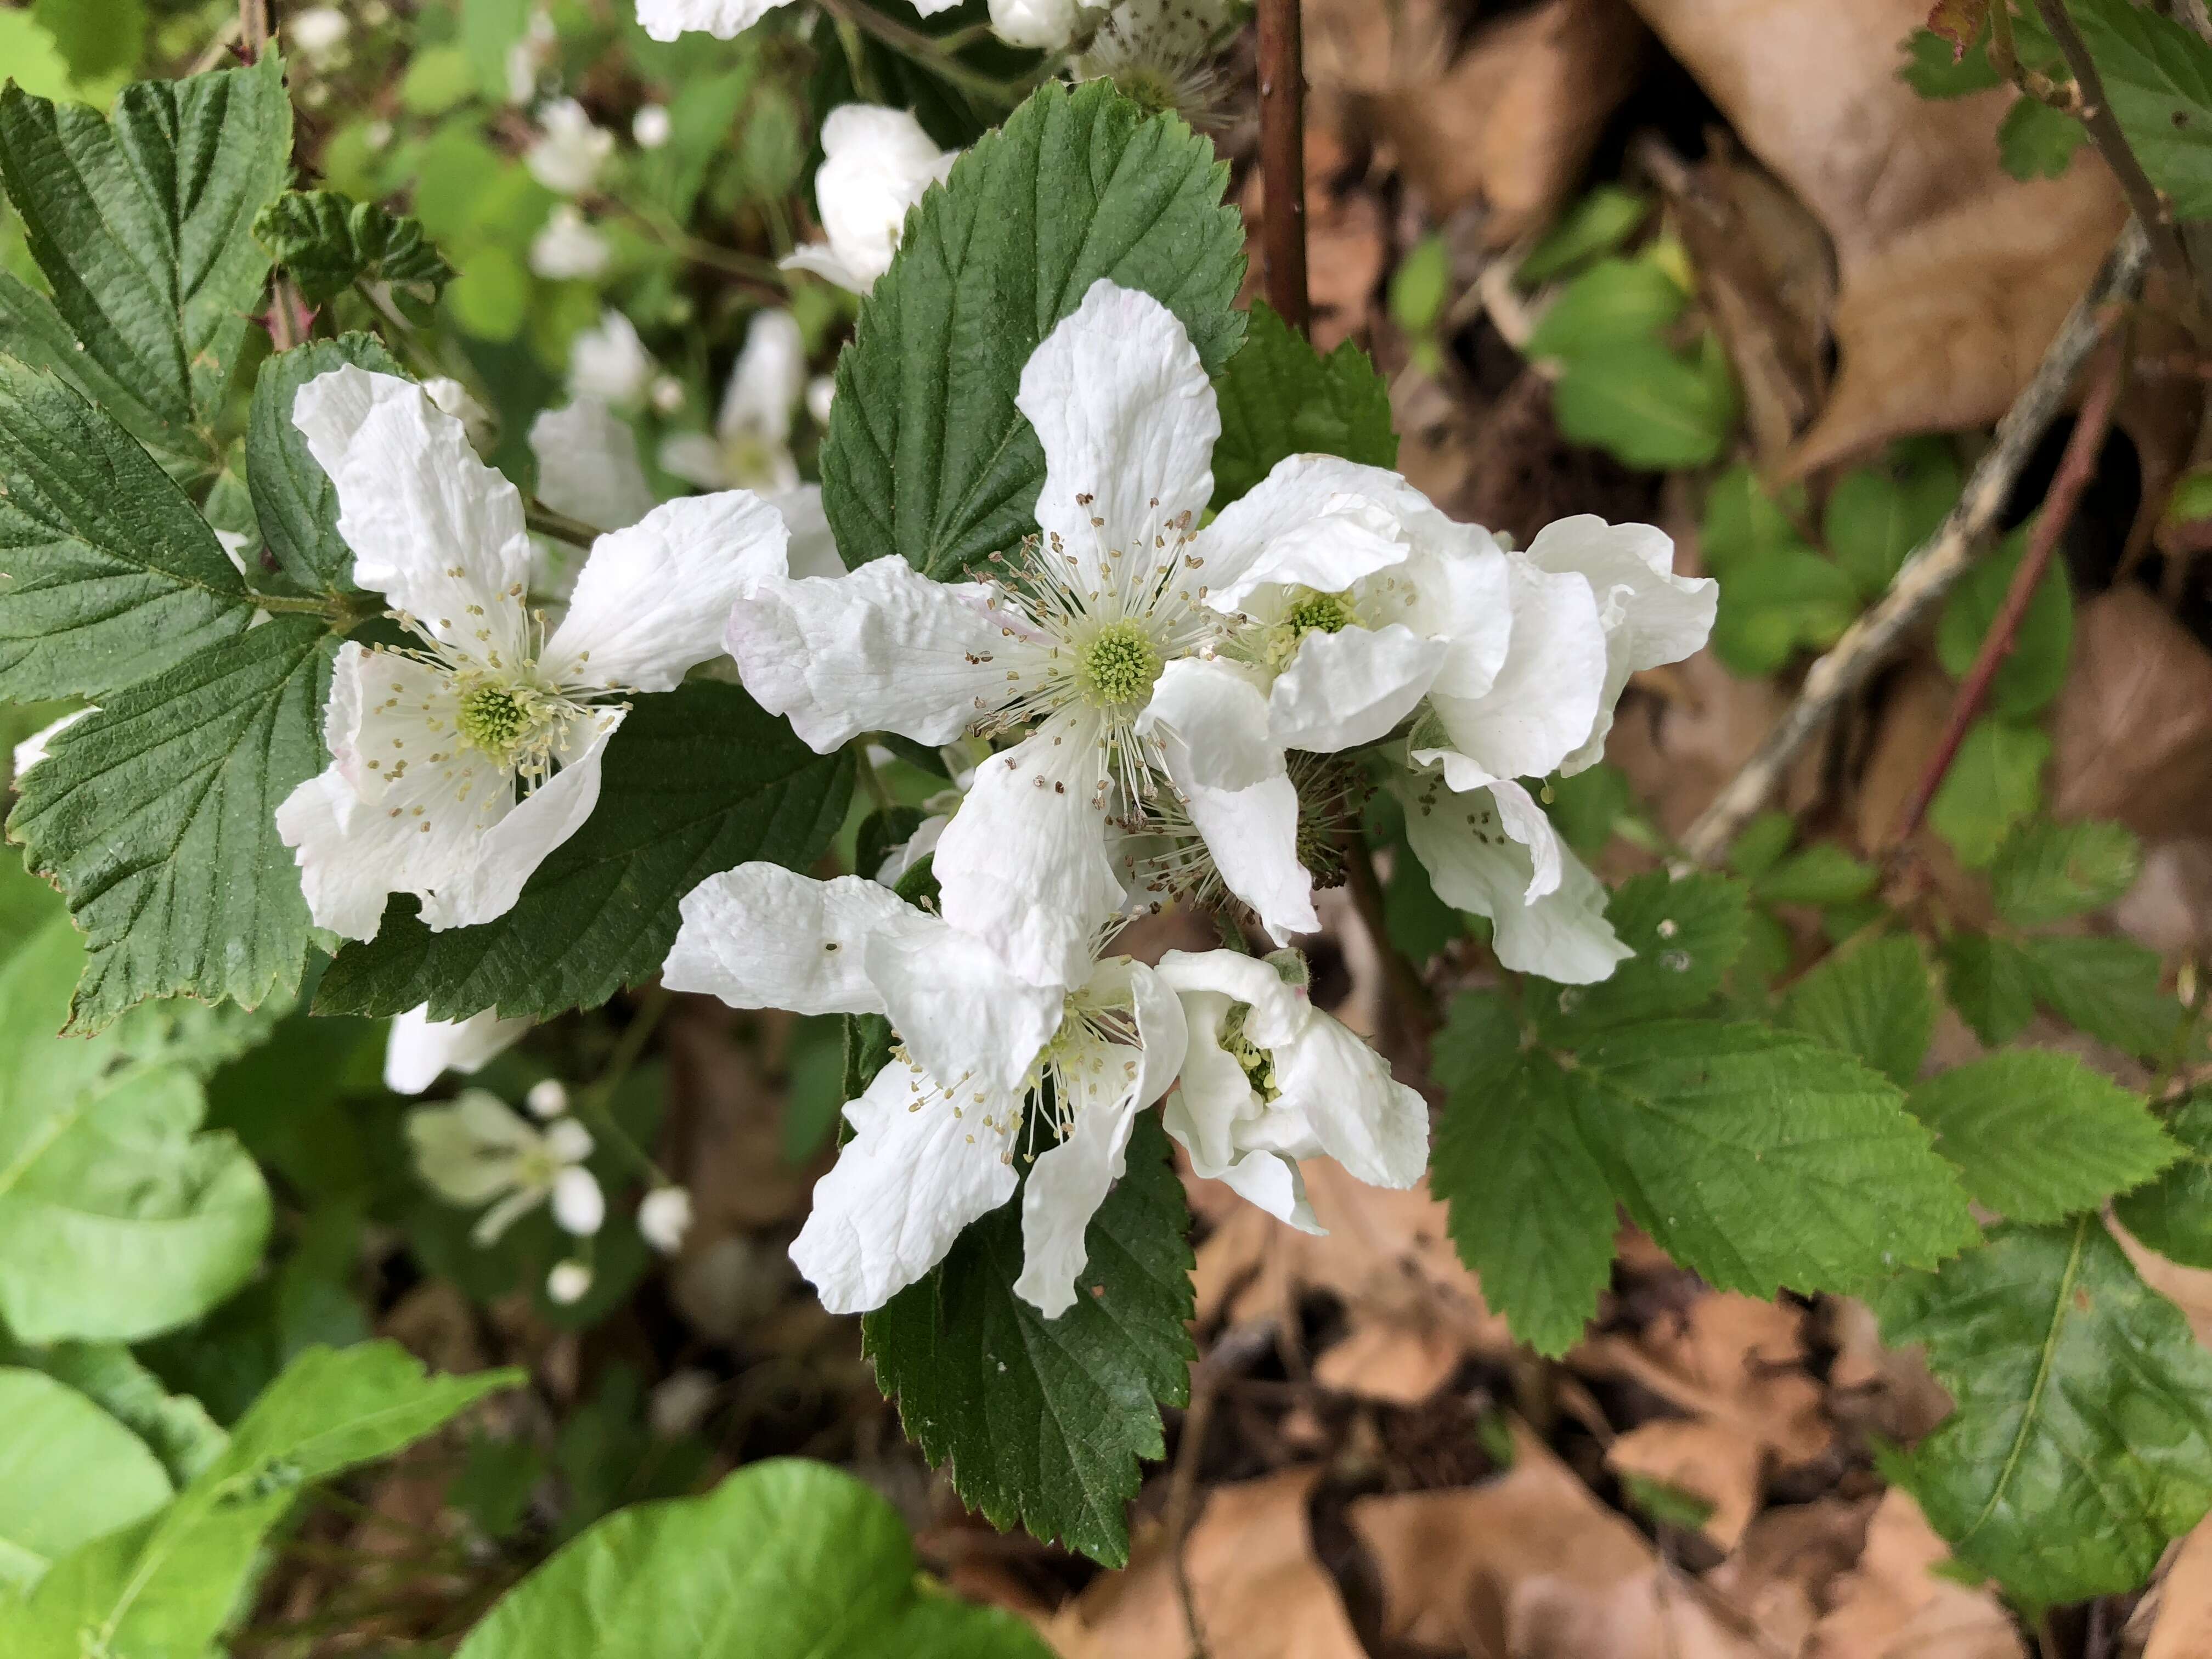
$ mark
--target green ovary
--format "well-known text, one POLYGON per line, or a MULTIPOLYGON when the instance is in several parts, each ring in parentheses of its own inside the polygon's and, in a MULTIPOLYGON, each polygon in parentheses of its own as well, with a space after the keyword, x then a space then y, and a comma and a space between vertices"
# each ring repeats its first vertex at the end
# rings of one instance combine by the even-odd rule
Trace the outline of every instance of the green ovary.
POLYGON ((1221 1028, 1218 1039, 1221 1048, 1239 1064, 1250 1085, 1264 1102, 1273 1103, 1281 1093, 1275 1080, 1272 1054, 1255 1044, 1244 1031, 1245 1022, 1251 1011, 1249 1005, 1238 1004, 1231 1010, 1221 1028))
POLYGON ((505 756, 513 750, 535 722, 532 712, 514 691, 499 686, 483 686, 464 696, 456 718, 461 736, 467 744, 494 756, 505 756))
POLYGON ((1164 667, 1162 654, 1141 624, 1133 621, 1121 621, 1103 626, 1079 652, 1076 678, 1085 701, 1103 709, 1125 708, 1144 702, 1164 667))
POLYGON ((1335 633, 1352 624, 1357 618, 1347 593, 1328 593, 1305 590, 1294 600, 1285 616, 1285 622, 1297 635, 1316 631, 1335 633))

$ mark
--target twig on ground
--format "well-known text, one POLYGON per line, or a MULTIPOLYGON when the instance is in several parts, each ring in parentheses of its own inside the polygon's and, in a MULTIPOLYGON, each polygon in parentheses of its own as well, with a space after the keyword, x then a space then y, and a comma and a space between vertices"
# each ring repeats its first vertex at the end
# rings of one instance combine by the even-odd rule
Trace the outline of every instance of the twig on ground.
POLYGON ((1272 1319, 1227 1328, 1219 1334, 1210 1351, 1192 1366, 1189 1404, 1186 1410, 1170 1478, 1165 1518, 1170 1564, 1190 1642, 1192 1659, 1207 1659, 1208 1652, 1185 1559, 1188 1534, 1194 1516, 1199 1466, 1212 1410, 1222 1385, 1274 1344, 1277 1327, 1272 1319))
POLYGON ((2076 375, 2106 330, 2110 306, 2131 302, 2141 292, 2149 247, 2141 225, 2131 222, 2081 301, 2069 315, 2030 381, 1997 425, 1994 441, 1970 477, 1960 502, 1934 535, 1909 557, 1887 591, 1808 672, 1795 702, 1756 751, 1686 833, 1681 845, 1685 860, 1694 866, 1716 864, 1778 787, 1790 765, 1842 704, 1886 663, 1906 635, 1932 612, 1966 569, 2005 507, 2018 477, 2046 428, 2060 410, 2076 375))
POLYGON ((2016 645, 2018 631, 2057 545, 2095 471, 2117 400, 2126 377, 2128 329, 2116 327, 2092 379, 2058 469, 2045 495, 2035 526, 2000 609, 1959 690, 1938 744, 1899 816, 1887 841, 1892 849, 1911 838, 1954 763, 1964 737, 1985 702, 1996 674, 2016 645))
POLYGON ((1304 146, 1301 0, 1258 0, 1257 18, 1261 164, 1264 193, 1262 261, 1265 293, 1269 304, 1300 335, 1310 332, 1310 305, 1308 284, 1304 146))

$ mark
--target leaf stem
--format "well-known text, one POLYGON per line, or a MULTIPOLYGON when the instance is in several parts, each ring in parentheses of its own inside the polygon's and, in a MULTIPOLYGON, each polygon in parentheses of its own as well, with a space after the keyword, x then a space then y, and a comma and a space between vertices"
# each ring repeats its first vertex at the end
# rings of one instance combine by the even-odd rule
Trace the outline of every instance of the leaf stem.
POLYGON ((583 521, 560 513, 532 499, 526 502, 526 526, 531 532, 587 550, 596 544, 602 532, 583 521))
POLYGON ((578 1098, 572 1110, 654 1185, 670 1185, 669 1179, 656 1163, 619 1124, 611 1109, 612 1099, 639 1060, 673 1000, 673 994, 657 984, 643 996, 629 1024, 623 1029, 602 1073, 578 1098))
POLYGON ((820 9, 843 27, 856 28, 924 67, 941 79, 1001 109, 1012 108, 1022 94, 997 78, 963 63, 938 40, 886 15, 862 0, 818 0, 820 9))
POLYGON ((1265 207, 1262 222, 1264 285, 1270 306, 1301 336, 1310 332, 1310 305, 1308 278, 1304 147, 1301 0, 1259 0, 1257 9, 1261 167, 1265 207))

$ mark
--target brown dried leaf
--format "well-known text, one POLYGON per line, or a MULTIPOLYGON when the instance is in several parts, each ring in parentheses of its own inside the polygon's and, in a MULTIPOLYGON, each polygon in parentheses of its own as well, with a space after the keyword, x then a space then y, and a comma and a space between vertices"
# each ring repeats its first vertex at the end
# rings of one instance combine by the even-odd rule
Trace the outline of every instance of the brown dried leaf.
POLYGON ((2152 1610, 2148 1636, 2141 1659, 2212 1659, 2212 1521, 2205 1521, 2187 1534, 2145 1605, 2152 1610))
POLYGON ((1868 1530, 1866 1549, 1856 1568, 1837 1584, 1832 1609, 1815 1627, 1802 1659, 1870 1659, 1870 1656, 1912 1655, 1914 1659, 2027 1659, 2014 1627, 1994 1594, 1936 1576, 1934 1571, 1949 1554, 1908 1493, 1894 1488, 1881 1498, 1868 1530))
POLYGON ((1856 5, 1806 5, 1800 0, 1632 0, 1638 10, 1723 111, 1748 149, 1798 195, 1830 233, 1841 279, 1833 327, 1841 367, 1828 407, 1793 451, 1790 470, 1808 472, 1909 432, 1970 428, 1991 422, 2014 399, 2119 229, 2123 204, 2103 164, 2086 147, 2063 178, 2021 183, 2002 171, 1995 136, 2014 94, 2002 90, 1951 100, 1924 100, 1898 78, 1899 42, 1926 18, 1924 0, 1863 0, 1856 5))
POLYGON ((2115 817, 2148 838, 2202 833, 2212 819, 2212 654, 2147 591, 2125 583, 2079 606, 2075 617, 2072 670, 2052 709, 2052 810, 2058 817, 2115 817))
POLYGON ((1812 1502, 1771 1507, 1753 1521, 1735 1552, 1706 1575, 1705 1583, 1769 1642, 1792 1654, 1800 1650, 1832 1600, 1832 1585, 1856 1564, 1862 1554, 1875 1501, 1823 1498, 1812 1502))

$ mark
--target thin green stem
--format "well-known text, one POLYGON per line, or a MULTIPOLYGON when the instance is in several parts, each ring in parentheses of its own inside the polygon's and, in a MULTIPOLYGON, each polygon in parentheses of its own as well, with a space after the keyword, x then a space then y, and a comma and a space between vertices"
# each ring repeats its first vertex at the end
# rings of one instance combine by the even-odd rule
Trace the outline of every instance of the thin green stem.
POLYGON ((532 532, 587 550, 594 546, 601 533, 597 528, 532 500, 526 504, 526 526, 532 532))
POLYGON ((654 1186, 672 1184, 656 1163, 617 1122, 611 1109, 611 1101, 640 1058, 672 1001, 672 994, 657 985, 644 995, 633 1018, 622 1033, 603 1073, 577 1100, 573 1109, 593 1131, 625 1157, 654 1186))
POLYGON ((902 56, 921 64, 941 79, 1000 108, 1012 108, 1028 88, 1017 88, 960 61, 940 40, 903 24, 859 0, 820 0, 820 9, 843 27, 852 27, 872 36, 902 56))

